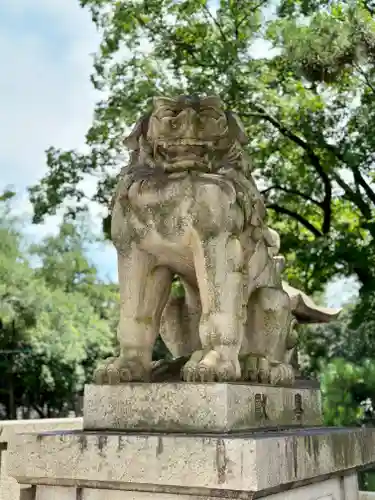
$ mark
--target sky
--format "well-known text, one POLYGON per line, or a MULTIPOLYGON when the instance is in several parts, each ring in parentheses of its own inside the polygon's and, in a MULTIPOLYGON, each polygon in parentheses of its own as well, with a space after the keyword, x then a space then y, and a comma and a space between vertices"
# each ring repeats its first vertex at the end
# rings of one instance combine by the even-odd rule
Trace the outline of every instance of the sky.
MULTIPOLYGON (((0 60, 1 66, 0 91, 0 190, 11 186, 18 194, 16 206, 18 213, 32 214, 32 209, 27 197, 26 187, 36 183, 46 173, 45 150, 51 146, 64 149, 83 149, 85 134, 91 124, 94 104, 100 98, 93 89, 89 77, 92 67, 92 55, 97 49, 100 40, 88 11, 81 9, 78 0, 0 0, 0 60)), ((90 258, 95 262, 103 278, 116 280, 116 254, 110 243, 90 248, 90 258)), ((339 282, 329 287, 327 299, 329 305, 336 306, 352 294, 354 284, 339 282)), ((49 217, 44 225, 37 226, 28 224, 26 229, 31 238, 38 239, 58 229, 58 218, 49 217)), ((101 223, 98 207, 92 206, 94 230, 100 231, 101 223)))
MULTIPOLYGON (((94 104, 100 98, 93 89, 89 78, 92 68, 92 55, 97 49, 100 40, 88 11, 81 9, 78 0, 0 0, 0 59, 1 63, 0 94, 0 190, 11 185, 17 193, 16 212, 31 214, 32 210, 27 198, 26 188, 36 183, 46 173, 45 150, 50 146, 66 149, 84 149, 84 136, 91 124, 94 104)), ((116 255, 110 244, 93 247, 90 251, 90 256, 100 268, 102 277, 116 279, 116 255)), ((27 232, 33 238, 38 239, 48 233, 55 232, 58 226, 58 218, 50 217, 43 226, 27 225, 27 232)), ((93 223, 100 229, 101 223, 97 207, 93 207, 93 223)))

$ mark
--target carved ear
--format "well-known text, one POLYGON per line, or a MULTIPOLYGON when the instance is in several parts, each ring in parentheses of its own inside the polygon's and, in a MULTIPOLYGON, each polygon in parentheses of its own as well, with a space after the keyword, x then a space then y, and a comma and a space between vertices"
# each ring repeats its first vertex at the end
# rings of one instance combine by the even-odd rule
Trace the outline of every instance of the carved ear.
POLYGON ((238 115, 230 111, 226 112, 228 122, 229 132, 232 137, 237 139, 241 145, 245 145, 249 142, 244 128, 242 123, 239 118, 238 115))
POLYGON ((135 125, 130 134, 123 141, 125 145, 129 150, 133 151, 139 149, 139 140, 142 135, 145 136, 147 135, 148 126, 150 115, 150 113, 141 118, 135 125))
POLYGON ((223 105, 222 101, 220 97, 215 95, 209 95, 211 96, 203 97, 201 99, 201 104, 206 105, 204 106, 212 107, 216 109, 223 109, 223 105))

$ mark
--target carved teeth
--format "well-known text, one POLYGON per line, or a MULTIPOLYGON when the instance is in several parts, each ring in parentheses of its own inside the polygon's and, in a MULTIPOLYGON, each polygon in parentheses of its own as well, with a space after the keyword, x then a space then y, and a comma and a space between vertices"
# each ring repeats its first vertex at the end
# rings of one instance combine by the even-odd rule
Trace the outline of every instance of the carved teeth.
POLYGON ((171 146, 205 146, 210 147, 214 146, 212 141, 204 141, 192 139, 178 139, 180 140, 162 141, 158 141, 158 145, 167 148, 171 146))

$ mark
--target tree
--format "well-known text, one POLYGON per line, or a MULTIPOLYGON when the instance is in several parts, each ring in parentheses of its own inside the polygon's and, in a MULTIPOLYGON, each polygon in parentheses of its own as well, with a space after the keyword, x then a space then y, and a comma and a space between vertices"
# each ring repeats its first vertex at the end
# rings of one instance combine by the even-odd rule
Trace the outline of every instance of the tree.
POLYGON ((321 386, 323 398, 323 412, 326 425, 347 426, 369 424, 373 426, 375 422, 375 394, 373 389, 375 380, 375 364, 374 360, 368 359, 362 364, 357 364, 349 362, 341 358, 337 358, 322 366, 321 382, 321 386))
POLYGON ((38 246, 32 247, 32 256, 38 256, 43 266, 33 268, 30 263, 27 243, 16 220, 9 215, 9 211, 4 209, 0 218, 0 376, 6 383, 0 389, 0 404, 4 418, 16 418, 18 408, 32 410, 42 417, 60 415, 75 409, 75 396, 82 391, 84 383, 90 379, 98 358, 104 357, 112 353, 114 333, 112 313, 116 317, 118 305, 117 291, 97 280, 96 269, 89 265, 83 253, 83 242, 72 225, 62 224, 58 237, 48 237, 38 246))
POLYGON ((220 1, 217 9, 205 0, 186 0, 179 2, 168 0, 139 1, 81 0, 81 5, 91 11, 93 19, 104 35, 95 61, 92 83, 109 96, 96 106, 94 122, 85 139, 92 150, 88 155, 51 148, 47 152, 48 174, 31 191, 36 223, 69 199, 84 204, 86 195, 77 186, 85 174, 99 176, 98 190, 93 199, 107 206, 123 154, 122 139, 125 131, 147 108, 150 97, 156 94, 203 92, 220 94, 227 105, 239 114, 250 137, 249 152, 253 160, 254 173, 267 199, 272 224, 281 231, 283 250, 289 258, 287 276, 293 284, 303 286, 309 292, 319 290, 334 276, 355 274, 363 288, 373 289, 375 278, 374 240, 375 232, 372 158, 373 140, 372 136, 374 73, 372 50, 375 29, 371 9, 361 0, 347 2, 282 0, 275 11, 273 2, 254 0, 220 1), (270 49, 266 57, 255 57, 253 46, 265 39, 270 49), (357 57, 358 49, 365 47, 364 56, 357 57))
POLYGON ((304 328, 301 341, 302 367, 305 375, 312 375, 320 378, 324 404, 324 412, 325 420, 328 425, 342 425, 375 424, 375 327, 373 317, 375 306, 371 301, 371 296, 361 297, 358 303, 347 306, 338 320, 330 324, 304 328))
POLYGON ((62 290, 66 293, 79 293, 88 298, 97 315, 102 319, 108 321, 111 327, 115 332, 119 319, 119 301, 118 286, 113 283, 106 283, 101 281, 98 276, 98 271, 94 264, 87 259, 87 252, 92 244, 100 242, 102 238, 96 236, 88 229, 87 214, 73 222, 67 219, 62 222, 57 236, 47 236, 38 244, 31 245, 29 252, 39 260, 40 264, 35 271, 36 276, 42 277, 49 288, 62 290))

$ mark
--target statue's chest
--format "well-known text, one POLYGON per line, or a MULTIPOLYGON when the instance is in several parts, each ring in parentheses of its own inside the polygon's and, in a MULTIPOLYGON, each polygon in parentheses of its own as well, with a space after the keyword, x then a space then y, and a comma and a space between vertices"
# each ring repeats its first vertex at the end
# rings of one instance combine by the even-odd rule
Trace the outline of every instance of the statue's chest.
POLYGON ((169 240, 175 240, 179 238, 183 238, 193 229, 203 234, 220 232, 227 230, 231 231, 238 223, 239 217, 242 225, 242 215, 239 216, 239 208, 236 203, 236 193, 232 184, 228 181, 222 180, 215 177, 200 179, 195 179, 188 176, 184 179, 170 182, 166 185, 158 187, 157 185, 144 182, 135 183, 129 190, 126 211, 126 218, 130 218, 134 227, 141 233, 148 232, 154 232, 169 240))

